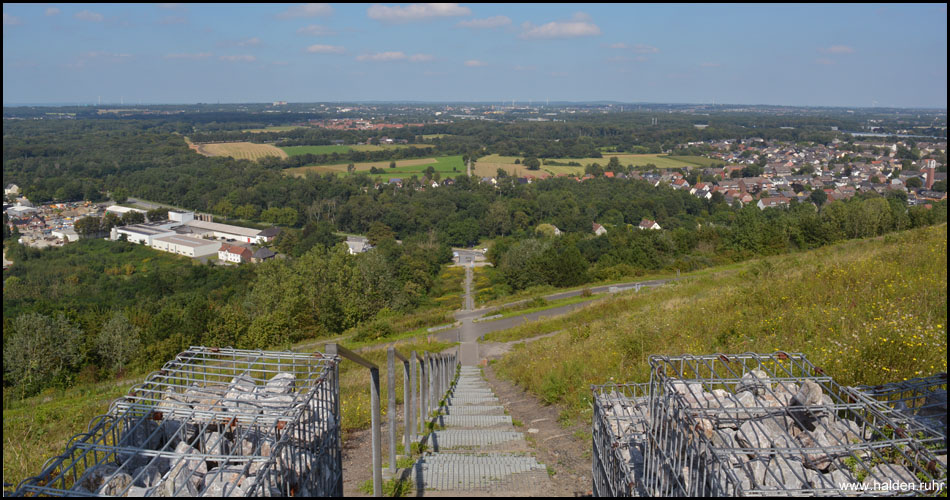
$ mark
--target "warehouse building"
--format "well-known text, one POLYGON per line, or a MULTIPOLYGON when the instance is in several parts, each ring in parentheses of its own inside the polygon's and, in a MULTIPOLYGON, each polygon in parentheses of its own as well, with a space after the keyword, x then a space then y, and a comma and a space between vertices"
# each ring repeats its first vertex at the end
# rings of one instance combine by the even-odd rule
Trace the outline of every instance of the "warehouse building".
POLYGON ((220 245, 217 241, 208 240, 173 234, 173 235, 154 238, 151 246, 155 249, 189 257, 196 258, 216 254, 220 245))
POLYGON ((139 244, 144 244, 151 247, 155 238, 175 235, 175 231, 171 230, 171 226, 178 224, 168 221, 162 221, 160 222, 155 222, 113 227, 110 234, 110 239, 115 240, 120 239, 121 235, 125 235, 128 241, 139 244))

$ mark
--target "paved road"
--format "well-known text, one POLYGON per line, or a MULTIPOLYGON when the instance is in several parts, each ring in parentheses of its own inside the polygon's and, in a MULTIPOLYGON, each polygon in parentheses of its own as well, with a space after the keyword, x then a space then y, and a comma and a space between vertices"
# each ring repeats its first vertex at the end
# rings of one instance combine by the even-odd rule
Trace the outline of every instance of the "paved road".
MULTIPOLYGON (((471 294, 470 268, 466 268, 467 273, 464 309, 455 313, 455 318, 461 322, 461 326, 436 333, 431 336, 444 342, 460 342, 460 356, 462 365, 476 365, 480 360, 478 340, 488 333, 515 327, 529 321, 533 321, 543 318, 551 318, 565 314, 588 304, 588 301, 584 301, 526 314, 499 319, 475 323, 474 319, 502 307, 523 302, 529 299, 499 306, 475 310, 471 310, 472 305, 469 301, 471 294)), ((591 287, 592 293, 617 292, 644 287, 655 287, 676 279, 664 279, 591 287)), ((584 290, 579 290, 555 293, 544 297, 547 301, 580 295, 584 290)))

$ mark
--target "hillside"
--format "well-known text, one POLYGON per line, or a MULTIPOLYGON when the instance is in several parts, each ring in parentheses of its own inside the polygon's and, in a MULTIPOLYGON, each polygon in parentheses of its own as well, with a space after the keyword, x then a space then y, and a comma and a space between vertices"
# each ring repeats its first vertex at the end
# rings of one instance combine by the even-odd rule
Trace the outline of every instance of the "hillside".
POLYGON ((842 384, 874 384, 936 373, 947 370, 947 227, 943 225, 843 243, 811 251, 756 260, 711 271, 658 289, 627 294, 598 302, 570 316, 530 324, 491 336, 487 340, 508 340, 562 330, 557 335, 520 346, 494 365, 498 373, 560 408, 563 421, 580 418, 590 422, 590 385, 614 381, 648 382, 648 357, 653 354, 764 352, 779 350, 802 353, 842 384))

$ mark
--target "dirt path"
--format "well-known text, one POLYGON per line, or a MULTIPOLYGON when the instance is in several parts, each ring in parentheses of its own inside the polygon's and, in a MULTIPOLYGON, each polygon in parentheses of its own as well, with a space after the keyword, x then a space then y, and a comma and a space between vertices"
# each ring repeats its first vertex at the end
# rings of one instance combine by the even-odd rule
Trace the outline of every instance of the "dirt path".
POLYGON ((591 446, 590 429, 586 426, 576 425, 564 426, 558 422, 559 411, 555 407, 545 405, 535 396, 524 391, 513 384, 497 377, 490 365, 484 368, 485 378, 512 418, 523 423, 523 430, 528 438, 529 444, 536 453, 537 460, 547 465, 555 473, 551 476, 553 489, 551 496, 591 496, 592 481, 591 476, 591 446))

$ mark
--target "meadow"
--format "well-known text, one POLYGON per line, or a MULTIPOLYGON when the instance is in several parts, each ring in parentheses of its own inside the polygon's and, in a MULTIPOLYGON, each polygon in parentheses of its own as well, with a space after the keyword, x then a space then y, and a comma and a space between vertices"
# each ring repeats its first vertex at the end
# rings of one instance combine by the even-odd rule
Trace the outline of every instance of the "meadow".
POLYGON ((947 229, 945 224, 868 239, 851 241, 811 251, 754 260, 706 272, 660 288, 625 293, 555 319, 533 322, 485 337, 490 341, 505 341, 559 331, 557 335, 531 343, 530 348, 519 346, 495 364, 497 373, 560 407, 563 419, 590 420, 590 385, 614 382, 648 382, 650 354, 668 355, 786 351, 802 353, 843 385, 880 384, 947 371, 947 229))
POLYGON ((652 164, 661 169, 703 167, 722 163, 720 161, 698 156, 670 156, 659 154, 641 154, 605 153, 602 158, 562 158, 544 159, 539 171, 532 171, 520 164, 514 164, 515 160, 524 161, 524 157, 489 155, 478 159, 475 165, 475 174, 480 177, 492 177, 496 175, 499 168, 506 170, 509 174, 514 176, 537 175, 543 172, 553 175, 584 175, 584 166, 595 163, 605 167, 612 157, 617 157, 621 165, 626 166, 631 165, 638 167, 652 164), (547 162, 558 162, 566 165, 551 165, 547 162), (577 163, 581 166, 566 166, 571 162, 577 163))
MULTIPOLYGON (((409 178, 413 175, 423 176, 427 168, 431 165, 442 178, 453 177, 465 174, 465 168, 460 155, 429 158, 395 160, 397 166, 389 169, 390 161, 364 162, 354 163, 355 171, 369 173, 372 168, 382 169, 386 172, 382 174, 369 174, 375 178, 385 180, 392 178, 409 178)), ((297 167, 284 170, 285 175, 292 175, 298 177, 304 177, 308 172, 327 173, 334 173, 340 175, 347 175, 347 163, 337 164, 297 167)))
POLYGON ((247 142, 234 142, 230 143, 221 143, 197 144, 197 152, 206 156, 226 156, 238 159, 245 159, 255 161, 268 156, 276 156, 282 158, 287 158, 288 154, 279 148, 269 144, 259 144, 247 142))

